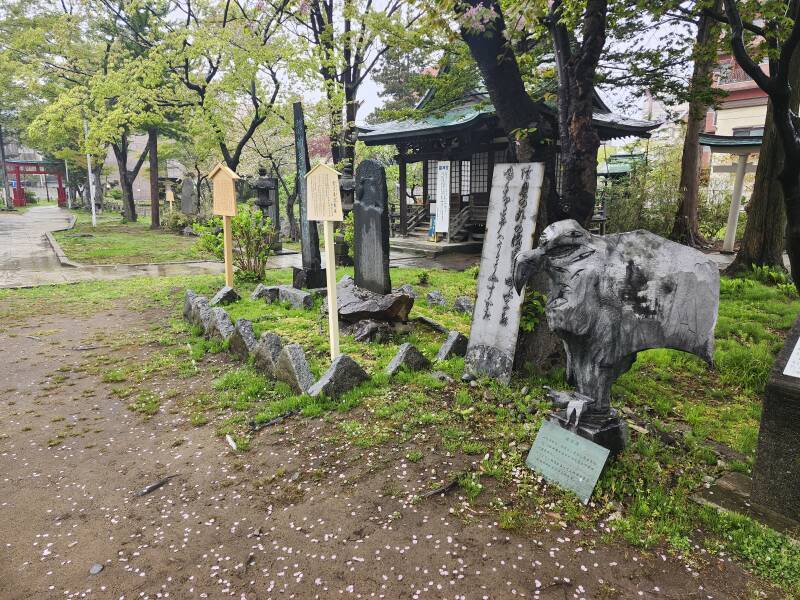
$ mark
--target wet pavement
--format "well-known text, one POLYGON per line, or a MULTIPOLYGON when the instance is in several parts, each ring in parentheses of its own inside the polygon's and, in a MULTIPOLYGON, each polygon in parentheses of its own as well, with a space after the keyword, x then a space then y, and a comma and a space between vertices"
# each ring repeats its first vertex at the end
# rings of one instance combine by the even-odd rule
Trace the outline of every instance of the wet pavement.
MULTIPOLYGON (((0 213, 0 288, 28 287, 93 280, 109 280, 140 276, 152 277, 193 274, 220 274, 224 272, 222 263, 214 261, 193 261, 158 264, 118 265, 81 265, 77 267, 62 266, 46 237, 46 233, 69 228, 72 215, 69 211, 53 206, 33 207, 23 214, 0 213)), ((392 252, 390 262, 391 267, 414 267, 462 270, 479 262, 479 254, 449 254, 433 258, 426 257, 404 252, 392 252)), ((300 254, 286 254, 270 258, 270 268, 285 268, 302 265, 300 254)))

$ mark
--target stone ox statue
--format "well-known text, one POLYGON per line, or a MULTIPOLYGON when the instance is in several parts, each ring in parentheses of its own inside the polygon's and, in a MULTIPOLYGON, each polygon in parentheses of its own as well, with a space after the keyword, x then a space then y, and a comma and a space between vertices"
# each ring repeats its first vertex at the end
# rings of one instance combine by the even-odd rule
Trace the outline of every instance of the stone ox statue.
POLYGON ((538 249, 517 254, 514 272, 515 287, 519 293, 534 274, 543 270, 549 279, 545 312, 550 327, 563 341, 566 349, 568 380, 576 386, 578 393, 550 393, 557 405, 567 409, 561 420, 575 430, 583 418, 600 425, 606 418, 617 417, 609 405, 611 384, 634 363, 638 351, 653 348, 673 348, 698 355, 710 364, 713 356, 714 334, 719 298, 719 273, 717 265, 701 252, 665 239, 644 230, 601 236, 590 234, 574 220, 564 220, 551 225, 543 231, 538 249))

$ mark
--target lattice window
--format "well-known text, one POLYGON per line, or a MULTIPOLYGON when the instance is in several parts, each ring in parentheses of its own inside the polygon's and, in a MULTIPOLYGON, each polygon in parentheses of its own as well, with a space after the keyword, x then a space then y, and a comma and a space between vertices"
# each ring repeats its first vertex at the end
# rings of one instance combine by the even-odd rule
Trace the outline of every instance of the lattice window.
POLYGON ((467 202, 469 199, 471 178, 470 175, 470 169, 471 165, 470 161, 466 160, 467 161, 461 161, 460 165, 461 171, 461 194, 464 198, 467 202))
POLYGON ((507 159, 507 153, 505 149, 501 150, 494 150, 494 164, 501 163, 509 162, 507 159))
POLYGON ((476 153, 472 155, 470 171, 471 193, 484 193, 488 191, 488 152, 476 153))
POLYGON ((437 174, 436 176, 437 168, 437 161, 430 160, 426 161, 427 175, 427 195, 429 202, 436 202, 437 174))
POLYGON ((452 161, 450 163, 450 185, 451 195, 457 193, 461 186, 461 179, 460 162, 452 161))

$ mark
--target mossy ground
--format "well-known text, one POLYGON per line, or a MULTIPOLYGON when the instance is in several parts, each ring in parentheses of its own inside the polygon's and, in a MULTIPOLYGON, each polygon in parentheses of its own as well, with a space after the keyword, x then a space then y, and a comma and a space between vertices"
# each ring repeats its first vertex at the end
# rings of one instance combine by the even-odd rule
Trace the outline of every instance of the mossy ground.
MULTIPOLYGON (((134 357, 98 359, 94 366, 133 410, 145 416, 157 411, 160 395, 153 393, 154 382, 172 378, 207 378, 210 383, 179 402, 197 427, 212 426, 218 435, 231 434, 242 453, 259 438, 252 426, 294 411, 302 418, 340 415, 333 435, 363 448, 402 445, 409 462, 420 461, 432 447, 458 458, 465 467, 456 481, 466 499, 459 516, 470 519, 470 505, 494 511, 503 529, 535 530, 555 521, 605 531, 606 537, 644 548, 663 547, 701 562, 710 554, 730 554, 758 574, 793 594, 800 594, 800 547, 789 538, 739 515, 722 514, 694 503, 690 497, 704 485, 704 477, 721 475, 728 470, 748 472, 752 467, 760 416, 760 396, 776 351, 800 310, 800 302, 793 293, 746 279, 723 279, 714 368, 691 356, 667 349, 642 352, 632 370, 620 378, 613 391, 614 403, 649 432, 634 432, 631 446, 604 471, 591 503, 585 507, 573 496, 548 485, 523 465, 526 454, 547 411, 541 385, 565 386, 560 372, 548 379, 518 378, 508 386, 481 380, 475 388, 459 382, 463 361, 456 358, 436 366, 456 380, 446 384, 426 373, 402 373, 391 381, 382 372, 400 344, 409 340, 432 359, 443 337, 421 327, 384 344, 358 344, 349 336, 342 337, 342 351, 351 354, 373 375, 370 381, 335 401, 293 395, 285 385, 265 378, 249 365, 232 363, 222 344, 205 340, 181 319, 182 296, 187 287, 209 295, 222 284, 219 276, 123 280, 0 292, 0 318, 26 318, 57 305, 59 311, 83 315, 106 310, 121 301, 137 310, 169 311, 169 328, 155 327, 145 335, 102 341, 116 348, 134 346, 143 350, 134 357), (427 443, 415 443, 423 435, 427 443)), ((317 309, 306 311, 249 300, 250 284, 240 285, 243 300, 227 308, 233 318, 251 318, 257 334, 269 329, 304 347, 316 376, 328 368, 326 320, 317 309)), ((395 286, 410 282, 424 298, 424 292, 439 288, 449 300, 474 291, 474 272, 401 269, 392 271, 395 286)), ((427 307, 421 298, 410 316, 428 316, 450 329, 468 332, 469 316, 427 307)), ((288 270, 270 271, 266 284, 289 282, 288 270)))

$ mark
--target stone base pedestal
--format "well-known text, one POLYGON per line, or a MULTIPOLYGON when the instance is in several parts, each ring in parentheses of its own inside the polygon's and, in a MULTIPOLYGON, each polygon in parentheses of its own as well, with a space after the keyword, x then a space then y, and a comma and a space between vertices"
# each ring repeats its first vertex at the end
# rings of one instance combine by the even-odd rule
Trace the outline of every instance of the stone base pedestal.
POLYGON ((300 289, 308 289, 327 288, 326 275, 326 270, 321 268, 317 270, 313 269, 306 269, 293 267, 293 287, 300 289))
MULTIPOLYGON (((622 451, 629 444, 630 437, 627 425, 614 408, 609 414, 597 415, 586 413, 581 416, 581 421, 575 433, 584 438, 608 449, 612 456, 622 451)), ((567 421, 567 416, 563 409, 550 415, 548 419, 566 429, 573 429, 567 421)))
POLYGON ((788 336, 784 347, 777 356, 766 386, 761 417, 756 459, 753 469, 751 500, 753 504, 769 509, 796 521, 800 521, 800 460, 798 456, 800 449, 800 372, 794 352, 800 341, 800 319, 798 319, 788 336))

